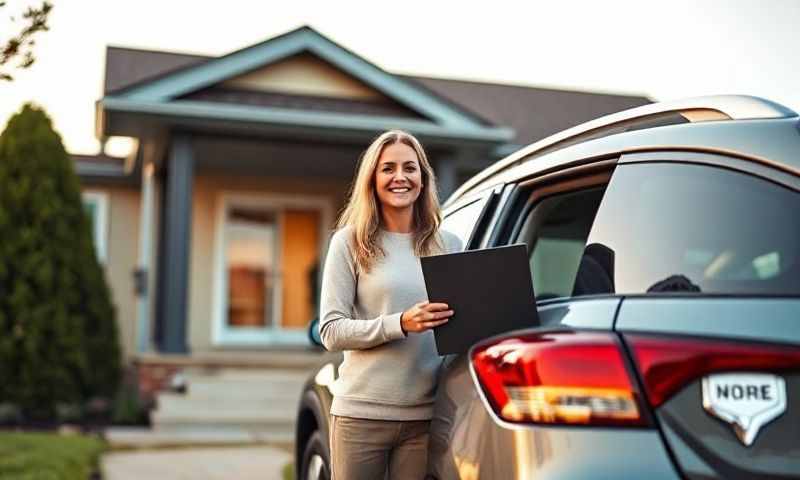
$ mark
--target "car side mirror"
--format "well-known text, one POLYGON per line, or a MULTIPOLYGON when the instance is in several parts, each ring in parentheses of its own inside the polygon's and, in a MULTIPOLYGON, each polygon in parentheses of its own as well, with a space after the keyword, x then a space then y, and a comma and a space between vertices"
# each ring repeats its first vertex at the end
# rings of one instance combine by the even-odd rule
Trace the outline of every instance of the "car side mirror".
POLYGON ((308 337, 311 343, 319 347, 324 347, 322 343, 321 338, 319 332, 319 318, 317 317, 312 320, 309 325, 308 330, 308 337))

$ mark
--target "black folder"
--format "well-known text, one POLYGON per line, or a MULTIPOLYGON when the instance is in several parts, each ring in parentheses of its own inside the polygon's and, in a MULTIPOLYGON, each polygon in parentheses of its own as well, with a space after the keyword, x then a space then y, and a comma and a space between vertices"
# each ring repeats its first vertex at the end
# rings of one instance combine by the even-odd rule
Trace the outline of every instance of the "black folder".
POLYGON ((420 258, 429 301, 447 303, 454 313, 448 322, 434 329, 437 350, 440 355, 466 353, 473 344, 482 339, 505 332, 539 325, 527 251, 525 244, 507 246, 420 258))

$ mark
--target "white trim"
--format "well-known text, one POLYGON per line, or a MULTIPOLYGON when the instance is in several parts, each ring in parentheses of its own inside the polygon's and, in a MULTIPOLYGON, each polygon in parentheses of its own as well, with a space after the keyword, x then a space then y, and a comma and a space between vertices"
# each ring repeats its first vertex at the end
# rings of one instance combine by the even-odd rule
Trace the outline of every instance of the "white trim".
POLYGON ((237 333, 226 330, 227 292, 227 282, 225 260, 225 224, 227 213, 232 205, 273 209, 278 214, 276 243, 277 271, 281 272, 282 266, 280 254, 282 248, 281 241, 284 219, 284 210, 291 208, 310 208, 320 211, 320 231, 318 249, 320 265, 322 265, 327 239, 326 232, 330 226, 332 215, 331 208, 332 198, 324 196, 271 194, 256 192, 222 192, 218 196, 216 210, 215 233, 213 252, 212 329, 212 344, 216 346, 300 345, 304 345, 308 342, 306 330, 288 331, 280 328, 280 315, 282 311, 282 282, 278 282, 275 289, 277 299, 274 303, 273 325, 262 329, 238 329, 237 333))
POLYGON ((107 260, 108 219, 108 193, 103 191, 93 190, 87 190, 82 192, 82 199, 83 203, 93 203, 95 206, 95 218, 92 219, 92 236, 96 254, 99 261, 104 265, 107 260))

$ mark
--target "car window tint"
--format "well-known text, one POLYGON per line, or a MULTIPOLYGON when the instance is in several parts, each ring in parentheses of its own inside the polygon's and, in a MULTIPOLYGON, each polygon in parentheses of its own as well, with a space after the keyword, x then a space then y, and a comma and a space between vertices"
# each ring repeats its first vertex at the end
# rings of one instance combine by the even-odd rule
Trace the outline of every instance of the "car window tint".
POLYGON ((596 270, 608 276, 614 292, 628 294, 684 292, 727 294, 769 294, 800 295, 800 194, 757 177, 715 167, 675 163, 653 163, 620 166, 615 172, 590 235, 587 257, 598 266, 596 270), (589 255, 589 248, 597 250, 589 255))
POLYGON ((467 243, 479 219, 488 198, 484 197, 467 204, 454 211, 448 213, 442 222, 441 227, 444 230, 454 234, 460 239, 464 249, 468 247, 467 243))
POLYGON ((550 196, 538 201, 527 215, 517 241, 525 242, 529 246, 530 264, 535 294, 538 300, 572 295, 575 278, 594 217, 600 203, 604 188, 599 187, 590 189, 550 196))

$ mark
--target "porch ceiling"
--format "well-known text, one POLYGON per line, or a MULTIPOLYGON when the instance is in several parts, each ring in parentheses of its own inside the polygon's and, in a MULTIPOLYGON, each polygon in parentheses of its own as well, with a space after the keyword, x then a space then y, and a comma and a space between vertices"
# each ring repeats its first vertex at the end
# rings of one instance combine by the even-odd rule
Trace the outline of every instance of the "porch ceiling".
POLYGON ((318 177, 346 179, 352 178, 363 147, 353 145, 303 142, 305 143, 245 138, 199 136, 193 139, 192 143, 197 172, 211 171, 254 176, 301 177, 318 177))

